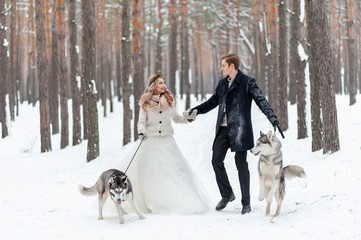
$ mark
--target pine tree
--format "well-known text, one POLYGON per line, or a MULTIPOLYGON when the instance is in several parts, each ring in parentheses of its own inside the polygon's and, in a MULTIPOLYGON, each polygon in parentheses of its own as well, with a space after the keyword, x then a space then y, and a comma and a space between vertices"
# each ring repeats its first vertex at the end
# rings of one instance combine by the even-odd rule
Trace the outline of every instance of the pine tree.
POLYGON ((41 141, 41 152, 51 151, 50 121, 49 114, 49 90, 48 92, 49 84, 48 71, 47 67, 46 44, 44 18, 44 4, 43 0, 35 0, 36 12, 36 34, 37 40, 36 44, 37 50, 37 66, 39 78, 39 87, 40 109, 40 119, 41 141))
POLYGON ((95 82, 95 45, 96 37, 95 14, 95 0, 82 0, 83 39, 82 37, 83 48, 82 77, 84 82, 86 102, 84 108, 86 108, 87 120, 87 135, 88 139, 87 154, 87 160, 88 162, 94 159, 99 156, 99 141, 98 118, 97 102, 98 98, 95 82))
POLYGON ((79 73, 78 54, 76 49, 77 45, 77 32, 76 15, 76 11, 77 7, 76 0, 69 0, 69 41, 70 63, 70 70, 71 92, 72 98, 73 132, 73 140, 72 145, 78 145, 81 141, 81 133, 80 100, 80 90, 79 92, 77 77, 79 73))
MULTIPOLYGON (((7 91, 8 73, 7 75, 8 61, 7 52, 7 48, 4 44, 0 44, 0 72, 3 74, 0 74, 0 122, 2 126, 1 133, 2 131, 2 138, 4 138, 8 136, 8 132, 6 120, 6 103, 5 98, 7 91)), ((0 0, 0 43, 4 43, 6 39, 6 32, 5 28, 6 24, 6 20, 5 5, 4 0, 0 0)))
POLYGON ((129 78, 131 73, 131 56, 130 33, 130 0, 123 0, 122 21, 122 84, 123 106, 123 145, 125 145, 131 141, 131 119, 132 115, 130 107, 130 100, 131 90, 129 82, 129 78))

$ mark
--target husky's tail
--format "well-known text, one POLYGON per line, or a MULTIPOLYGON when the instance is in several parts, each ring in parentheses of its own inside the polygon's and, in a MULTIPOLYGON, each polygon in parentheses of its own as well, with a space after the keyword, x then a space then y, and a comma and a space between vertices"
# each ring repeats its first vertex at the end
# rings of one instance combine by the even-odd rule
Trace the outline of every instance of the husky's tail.
POLYGON ((290 179, 296 177, 304 178, 306 175, 304 169, 302 167, 295 165, 289 165, 283 168, 285 178, 290 179))
POLYGON ((95 185, 89 188, 85 187, 81 185, 79 185, 79 189, 80 193, 82 193, 84 195, 91 196, 97 194, 97 184, 95 184, 95 185))

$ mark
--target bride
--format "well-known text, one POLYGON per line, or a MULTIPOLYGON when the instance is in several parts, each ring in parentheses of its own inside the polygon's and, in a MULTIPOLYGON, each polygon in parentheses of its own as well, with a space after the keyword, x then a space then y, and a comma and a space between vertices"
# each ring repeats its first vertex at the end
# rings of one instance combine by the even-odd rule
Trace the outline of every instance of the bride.
MULTIPOLYGON (((174 107, 174 99, 172 94, 167 88, 162 75, 152 75, 148 80, 148 86, 144 92, 140 99, 140 112, 138 126, 138 132, 142 141, 141 145, 126 174, 127 174, 133 186, 134 198, 139 209, 144 212, 150 212, 158 214, 167 214, 176 213, 181 214, 202 213, 210 209, 209 197, 203 188, 198 177, 182 154, 173 137, 174 131, 171 125, 171 119, 176 123, 186 123, 196 118, 196 112, 188 116, 188 112, 184 112, 183 116, 178 114, 174 107)), ((128 165, 130 162, 122 163, 128 165)), ((126 169, 123 165, 121 169, 126 169)))

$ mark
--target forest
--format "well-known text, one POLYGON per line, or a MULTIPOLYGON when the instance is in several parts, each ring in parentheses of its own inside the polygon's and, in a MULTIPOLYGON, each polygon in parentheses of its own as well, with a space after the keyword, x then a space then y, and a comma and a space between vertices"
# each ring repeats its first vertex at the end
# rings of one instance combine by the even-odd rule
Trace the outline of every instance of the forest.
POLYGON ((98 114, 109 115, 114 111, 114 101, 123 102, 123 146, 139 138, 135 126, 138 121, 139 109, 138 101, 145 88, 146 81, 151 74, 162 73, 165 77, 168 87, 177 98, 186 99, 185 110, 191 107, 191 94, 201 101, 213 92, 218 81, 222 76, 220 69, 221 56, 229 52, 237 53, 241 60, 240 71, 254 77, 276 113, 283 131, 288 129, 288 104, 297 104, 297 115, 298 139, 312 137, 312 151, 323 149, 323 154, 337 152, 340 148, 335 95, 349 95, 349 105, 356 104, 356 95, 361 93, 361 0, 142 0, 0 0, 0 118, 2 139, 8 137, 8 121, 15 121, 21 113, 20 104, 31 104, 40 116, 41 152, 52 151, 51 135, 61 134, 61 148, 79 144, 84 140, 88 140, 87 161, 95 159, 99 154, 98 114), (306 111, 306 102, 311 102, 311 136, 307 136, 306 111), (306 99, 308 88, 310 99, 306 99), (73 118, 69 127, 69 116, 73 118), (68 135, 71 126, 72 137, 68 135), (306 79, 309 75, 309 87, 306 79))

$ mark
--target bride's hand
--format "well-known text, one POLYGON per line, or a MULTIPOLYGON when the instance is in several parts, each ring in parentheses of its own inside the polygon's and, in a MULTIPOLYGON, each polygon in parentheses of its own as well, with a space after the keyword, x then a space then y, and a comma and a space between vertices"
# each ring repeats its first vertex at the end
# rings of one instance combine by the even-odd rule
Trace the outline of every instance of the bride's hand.
POLYGON ((197 109, 196 109, 192 111, 190 115, 189 112, 190 111, 187 111, 183 112, 183 115, 185 119, 187 119, 188 122, 192 122, 192 121, 196 120, 197 113, 197 109))
POLYGON ((139 139, 142 140, 146 138, 147 138, 147 137, 146 133, 139 133, 139 139))

